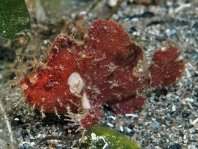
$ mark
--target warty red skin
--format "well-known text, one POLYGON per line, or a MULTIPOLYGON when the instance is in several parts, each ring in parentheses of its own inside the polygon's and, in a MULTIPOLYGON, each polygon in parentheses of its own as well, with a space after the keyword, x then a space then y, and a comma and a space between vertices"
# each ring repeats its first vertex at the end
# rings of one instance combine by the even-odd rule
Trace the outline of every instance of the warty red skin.
POLYGON ((64 114, 68 114, 68 106, 72 113, 82 113, 84 109, 82 106, 81 99, 70 92, 68 82, 68 78, 73 72, 77 72, 82 78, 85 84, 85 86, 81 93, 86 92, 91 107, 88 114, 80 120, 81 125, 86 128, 94 124, 98 123, 98 119, 101 115, 98 107, 105 104, 109 106, 118 114, 132 113, 142 108, 144 101, 144 97, 138 94, 139 92, 150 87, 163 86, 168 86, 175 83, 176 79, 180 77, 184 68, 184 60, 178 60, 180 53, 177 48, 170 46, 166 47, 166 50, 159 50, 154 53, 151 63, 149 67, 145 67, 146 75, 138 75, 133 73, 139 62, 144 60, 142 48, 131 41, 127 33, 123 29, 121 25, 118 25, 111 21, 95 20, 88 31, 88 36, 82 44, 78 44, 72 39, 62 34, 58 35, 55 40, 50 51, 46 68, 41 68, 29 74, 22 79, 20 83, 27 102, 35 107, 36 109, 51 113, 64 114), (35 76, 35 80, 31 78, 35 76))

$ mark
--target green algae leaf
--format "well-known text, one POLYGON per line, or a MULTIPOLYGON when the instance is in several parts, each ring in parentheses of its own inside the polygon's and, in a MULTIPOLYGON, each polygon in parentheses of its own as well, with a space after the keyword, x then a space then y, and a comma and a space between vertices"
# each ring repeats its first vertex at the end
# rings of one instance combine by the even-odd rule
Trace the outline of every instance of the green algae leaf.
POLYGON ((0 36, 7 39, 15 39, 23 36, 30 28, 30 16, 28 11, 24 0, 1 0, 0 3, 0 36))
POLYGON ((109 128, 97 125, 90 127, 85 134, 85 135, 87 139, 85 141, 87 149, 88 148, 94 149, 98 149, 107 148, 105 147, 112 149, 141 149, 141 148, 137 143, 133 142, 125 136, 109 128))

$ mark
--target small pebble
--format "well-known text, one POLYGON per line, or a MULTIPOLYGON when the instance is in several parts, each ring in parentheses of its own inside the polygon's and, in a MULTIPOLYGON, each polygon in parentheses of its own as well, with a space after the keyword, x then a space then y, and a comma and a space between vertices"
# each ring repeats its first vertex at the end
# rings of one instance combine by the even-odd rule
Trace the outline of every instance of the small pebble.
POLYGON ((159 128, 159 123, 157 121, 153 121, 155 122, 150 123, 150 126, 154 128, 159 128))
POLYGON ((181 149, 181 145, 178 143, 176 143, 170 146, 169 145, 169 149, 181 149))

